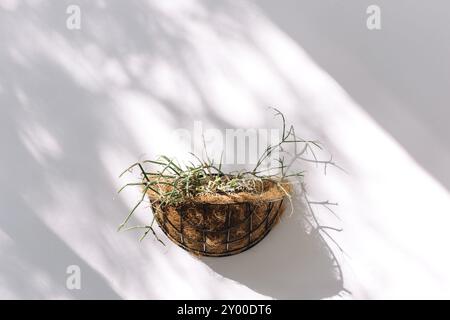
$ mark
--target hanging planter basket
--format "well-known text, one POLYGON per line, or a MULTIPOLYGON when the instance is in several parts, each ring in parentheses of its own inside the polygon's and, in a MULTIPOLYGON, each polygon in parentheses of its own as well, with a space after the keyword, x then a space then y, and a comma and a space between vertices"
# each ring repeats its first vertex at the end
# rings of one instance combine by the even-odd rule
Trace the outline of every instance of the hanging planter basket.
MULTIPOLYGON (((283 122, 280 140, 267 146, 259 155, 257 162, 252 170, 245 169, 238 171, 227 172, 222 170, 222 157, 217 163, 209 156, 205 146, 205 158, 190 153, 195 160, 180 164, 177 160, 163 155, 154 160, 146 160, 135 163, 122 172, 121 176, 137 167, 140 169, 140 180, 126 184, 118 192, 129 186, 139 186, 142 191, 141 198, 119 227, 119 230, 125 228, 136 209, 143 203, 146 197, 150 200, 154 218, 150 224, 127 228, 128 229, 141 228, 145 229, 142 239, 151 231, 157 240, 161 242, 153 228, 155 221, 170 240, 186 250, 197 255, 220 257, 234 255, 249 249, 261 241, 278 222, 288 201, 293 213, 292 198, 295 182, 304 193, 303 180, 304 172, 297 167, 298 162, 322 164, 326 173, 327 166, 336 166, 332 160, 322 160, 316 157, 315 150, 322 150, 320 143, 312 140, 305 140, 298 137, 293 126, 287 126, 284 115, 278 109, 273 109, 283 122), (308 151, 312 157, 307 157, 308 151)), ((322 202, 325 207, 333 204, 328 202, 322 202)))
MULTIPOLYGON (((271 185, 268 191, 258 194, 238 193, 232 196, 216 195, 191 200, 176 206, 161 206, 158 201, 151 201, 156 220, 163 232, 175 243, 186 250, 197 255, 218 257, 234 255, 249 249, 261 241, 270 231, 278 221, 284 210, 284 193, 275 185, 271 185)), ((149 194, 150 200, 153 195, 149 194)))

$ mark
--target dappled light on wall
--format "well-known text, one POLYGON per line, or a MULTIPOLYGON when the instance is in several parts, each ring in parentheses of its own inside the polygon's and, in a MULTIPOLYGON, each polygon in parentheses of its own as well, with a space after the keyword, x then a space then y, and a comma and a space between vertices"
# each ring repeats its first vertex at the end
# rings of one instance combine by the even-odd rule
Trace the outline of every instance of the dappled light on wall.
MULTIPOLYGON (((258 2, 247 1, 77 1, 81 11, 80 29, 69 30, 66 25, 68 2, 8 1, 0 1, 0 70, 0 143, 6 150, 0 161, 5 169, 1 174, 0 250, 0 261, 8 261, 10 266, 0 265, 0 297, 43 298, 245 298, 254 299, 287 298, 328 298, 350 293, 357 298, 441 296, 450 294, 450 258, 444 254, 448 240, 446 228, 450 221, 450 203, 448 191, 418 165, 402 147, 356 103, 354 99, 292 39, 258 7, 258 2), (118 196, 118 174, 134 161, 163 154, 183 158, 193 145, 173 134, 181 129, 192 133, 196 121, 201 121, 204 130, 249 129, 275 127, 268 106, 279 107, 297 128, 299 136, 321 140, 347 174, 330 168, 324 177, 323 167, 308 166, 311 199, 338 201, 337 217, 322 208, 318 211, 320 222, 344 228, 332 240, 308 233, 300 217, 303 209, 291 216, 286 215, 266 239, 249 251, 217 262, 208 258, 198 259, 167 241, 165 247, 150 238, 139 243, 139 232, 117 233, 117 227, 140 191, 131 189, 118 196), (83 290, 67 290, 64 277, 67 266, 76 264, 82 271, 83 290), (275 261, 264 263, 267 252, 274 252, 275 261)), ((147 202, 136 214, 134 223, 145 223, 152 216, 147 202)), ((213 151, 218 145, 208 145, 213 151)), ((165 237, 158 228, 158 236, 165 237)))

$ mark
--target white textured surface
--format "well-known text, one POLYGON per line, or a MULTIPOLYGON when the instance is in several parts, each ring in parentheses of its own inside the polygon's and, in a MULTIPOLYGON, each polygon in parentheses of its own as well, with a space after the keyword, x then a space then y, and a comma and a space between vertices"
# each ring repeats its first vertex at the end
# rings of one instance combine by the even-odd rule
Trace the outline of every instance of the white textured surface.
MULTIPOLYGON (((330 221, 345 229, 334 237, 348 255, 338 257, 344 273, 344 286, 357 298, 450 298, 450 257, 448 253, 450 213, 450 198, 447 190, 429 174, 322 69, 254 3, 239 1, 81 1, 82 30, 70 31, 65 28, 67 1, 0 1, 0 138, 2 149, 0 179, 0 298, 324 298, 338 295, 339 284, 331 275, 327 258, 316 241, 302 233, 298 215, 283 220, 267 239, 250 251, 231 258, 197 260, 173 245, 164 248, 154 241, 137 242, 137 233, 117 233, 116 228, 138 195, 131 191, 117 198, 115 192, 124 181, 117 178, 119 172, 143 154, 180 154, 183 148, 165 138, 176 128, 191 128, 195 119, 212 128, 269 127, 265 106, 275 105, 285 112, 304 137, 321 139, 349 174, 331 170, 325 178, 319 171, 311 172, 308 182, 315 198, 339 202, 338 213, 343 222, 330 221), (82 271, 82 291, 70 291, 65 288, 66 266, 78 264, 82 271)), ((138 212, 139 220, 149 219, 145 209, 138 212)))

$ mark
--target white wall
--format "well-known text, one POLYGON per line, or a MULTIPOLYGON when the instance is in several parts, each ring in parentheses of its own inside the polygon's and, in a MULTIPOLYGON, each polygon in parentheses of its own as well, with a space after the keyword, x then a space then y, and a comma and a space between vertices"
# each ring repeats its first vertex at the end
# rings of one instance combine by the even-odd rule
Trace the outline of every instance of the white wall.
MULTIPOLYGON (((447 225, 450 221, 449 176, 444 164, 448 162, 447 126, 448 76, 448 10, 420 5, 418 1, 381 2, 383 30, 369 32, 365 27, 365 5, 360 1, 314 3, 287 1, 78 1, 82 11, 82 30, 67 30, 66 23, 68 1, 0 1, 0 138, 2 149, 0 179, 0 298, 324 298, 336 296, 345 288, 353 293, 341 296, 359 298, 449 298, 450 286, 447 225), (347 254, 343 256, 329 240, 343 272, 343 283, 322 240, 303 231, 301 221, 302 209, 282 221, 264 241, 248 252, 227 259, 196 259, 170 243, 166 248, 151 239, 138 243, 138 233, 117 233, 116 228, 136 200, 137 190, 117 197, 116 190, 126 181, 116 178, 121 170, 137 159, 162 153, 179 154, 185 149, 166 138, 176 128, 191 128, 196 119, 209 128, 266 128, 275 125, 265 109, 270 105, 279 106, 304 137, 321 139, 348 173, 330 170, 325 178, 320 169, 309 171, 308 182, 314 199, 338 201, 340 221, 321 210, 321 220, 345 229, 334 237, 347 254), (82 290, 66 290, 66 267, 75 264, 82 269, 82 290), (423 19, 413 19, 414 14, 422 15, 423 19)), ((136 220, 148 221, 150 212, 143 207, 136 220)))
POLYGON ((256 1, 268 16, 294 40, 351 95, 354 100, 366 111, 413 156, 415 160, 446 188, 450 188, 450 171, 446 169, 450 159, 449 131, 448 122, 450 111, 448 104, 450 93, 448 89, 450 81, 450 60, 448 56, 450 51, 449 30, 450 3, 446 1, 435 1, 431 4, 423 1, 390 0, 370 1, 348 1, 342 2, 333 0, 315 1, 306 1, 284 0, 281 5, 269 0, 256 1), (381 11, 381 31, 369 31, 366 27, 366 9, 373 4, 378 5, 381 11))

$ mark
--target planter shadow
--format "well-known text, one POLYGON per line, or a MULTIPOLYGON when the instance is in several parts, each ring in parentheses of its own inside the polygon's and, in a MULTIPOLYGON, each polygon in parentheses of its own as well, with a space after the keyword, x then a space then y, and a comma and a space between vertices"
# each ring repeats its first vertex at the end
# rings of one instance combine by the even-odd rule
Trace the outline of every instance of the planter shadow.
POLYGON ((278 299, 320 299, 338 295, 343 289, 343 281, 339 265, 323 238, 316 233, 308 234, 300 217, 295 214, 290 217, 286 214, 263 241, 250 250, 234 256, 219 258, 202 257, 201 260, 217 273, 242 284, 261 294, 278 299))

